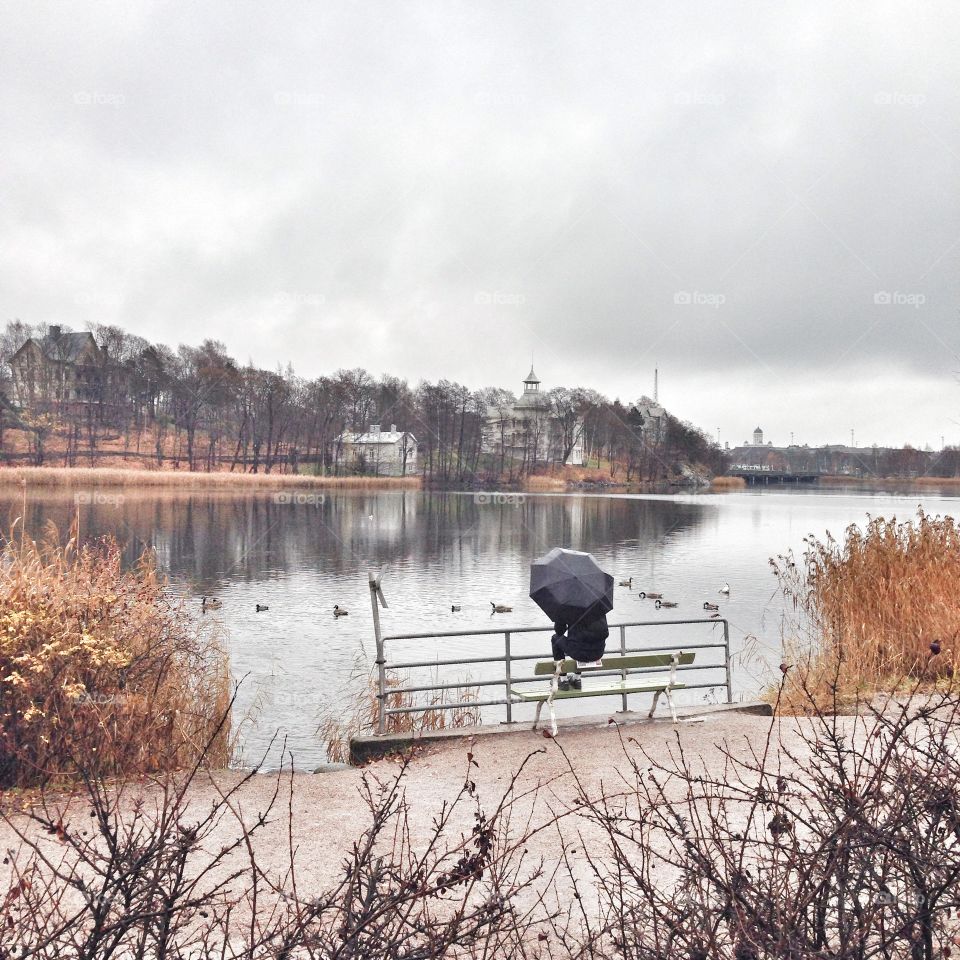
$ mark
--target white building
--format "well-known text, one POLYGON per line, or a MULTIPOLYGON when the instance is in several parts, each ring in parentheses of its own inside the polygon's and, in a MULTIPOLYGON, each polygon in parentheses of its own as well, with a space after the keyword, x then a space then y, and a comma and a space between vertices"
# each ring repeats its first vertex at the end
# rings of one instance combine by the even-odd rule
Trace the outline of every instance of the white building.
POLYGON ((772 441, 768 441, 764 444, 764 439, 763 430, 758 426, 753 432, 753 438, 752 443, 744 440, 743 447, 753 447, 772 446, 772 441))
POLYGON ((501 406, 494 405, 488 406, 483 432, 483 451, 514 461, 519 461, 532 465, 536 463, 564 463, 570 465, 583 465, 583 420, 572 414, 566 417, 558 416, 551 408, 550 401, 540 388, 541 382, 531 367, 521 395, 515 402, 501 406))
POLYGON ((337 449, 337 463, 339 467, 379 476, 403 476, 416 474, 417 465, 417 442, 413 434, 406 431, 398 431, 394 423, 389 430, 383 430, 380 424, 372 424, 366 433, 345 433, 338 438, 337 449))

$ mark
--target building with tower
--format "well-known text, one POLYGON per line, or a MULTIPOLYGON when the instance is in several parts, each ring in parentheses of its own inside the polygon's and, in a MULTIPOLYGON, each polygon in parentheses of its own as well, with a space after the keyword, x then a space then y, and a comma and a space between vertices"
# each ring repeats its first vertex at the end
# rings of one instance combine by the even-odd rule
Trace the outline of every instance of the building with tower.
POLYGON ((763 433, 762 429, 758 425, 755 429, 753 433, 753 445, 758 446, 763 446, 763 433))
POLYGON ((548 395, 541 390, 541 383, 532 366, 523 383, 523 393, 515 400, 488 406, 483 435, 483 451, 531 467, 537 464, 560 463, 579 466, 583 464, 583 420, 575 413, 555 409, 548 395))

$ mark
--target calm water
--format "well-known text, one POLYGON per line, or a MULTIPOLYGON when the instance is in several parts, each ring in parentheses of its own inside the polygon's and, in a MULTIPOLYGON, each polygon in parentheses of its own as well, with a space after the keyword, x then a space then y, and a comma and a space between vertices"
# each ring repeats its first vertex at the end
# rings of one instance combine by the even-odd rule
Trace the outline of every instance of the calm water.
MULTIPOLYGON (((269 493, 238 497, 208 492, 126 496, 122 504, 94 503, 79 508, 83 534, 116 534, 132 558, 151 543, 176 592, 199 609, 202 594, 220 597, 224 608, 208 615, 226 627, 233 673, 244 678, 239 699, 245 761, 256 759, 279 729, 300 767, 310 768, 325 758, 316 728, 323 711, 345 710, 352 679, 372 662, 374 646, 366 571, 386 566, 383 586, 390 608, 381 613, 385 633, 545 625, 543 614, 526 596, 531 559, 558 545, 590 551, 617 579, 633 577, 633 590, 618 587, 611 622, 703 616, 703 600, 719 601, 731 624, 736 698, 756 693, 780 658, 781 617, 768 558, 792 548, 800 553, 804 535, 840 534, 849 523, 864 521, 868 513, 908 518, 921 503, 929 512, 952 512, 957 498, 930 492, 899 494, 798 490, 673 496, 529 495, 519 506, 477 504, 472 494, 403 492, 327 493, 322 504, 277 504, 269 493), (675 610, 658 610, 635 596, 642 589, 660 592, 681 605, 675 610), (513 614, 490 616, 490 601, 514 606, 513 614), (348 608, 350 616, 334 619, 333 604, 348 608), (717 591, 726 580, 732 591, 726 600, 717 591), (269 613, 255 613, 257 603, 269 605, 269 613)), ((27 529, 37 532, 48 519, 66 529, 75 510, 72 494, 27 496, 27 529)), ((490 641, 476 639, 409 643, 394 655, 426 661, 451 651, 472 657, 490 649, 490 641)), ((717 628, 663 628, 666 641, 688 637, 704 640, 717 628)), ((22 513, 22 498, 0 496, 0 518, 22 513)), ((565 707, 610 711, 617 702, 590 700, 565 707)), ((526 651, 546 653, 546 637, 518 644, 526 651)), ((710 691, 688 691, 687 701, 711 697, 710 691)))

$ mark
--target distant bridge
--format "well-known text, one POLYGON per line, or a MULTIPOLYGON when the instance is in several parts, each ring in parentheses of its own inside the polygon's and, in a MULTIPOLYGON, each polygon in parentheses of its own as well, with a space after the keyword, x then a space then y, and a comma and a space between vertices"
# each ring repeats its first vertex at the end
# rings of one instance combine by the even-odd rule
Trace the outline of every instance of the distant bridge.
POLYGON ((759 485, 807 484, 816 483, 820 474, 811 472, 799 472, 777 469, 767 465, 732 464, 727 472, 729 476, 743 477, 748 486, 759 485))

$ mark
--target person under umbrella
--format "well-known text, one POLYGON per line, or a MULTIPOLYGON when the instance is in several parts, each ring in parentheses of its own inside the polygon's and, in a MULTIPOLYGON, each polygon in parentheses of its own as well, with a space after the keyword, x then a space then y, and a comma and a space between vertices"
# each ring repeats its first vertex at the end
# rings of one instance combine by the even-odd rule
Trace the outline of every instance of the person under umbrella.
MULTIPOLYGON (((594 662, 602 657, 609 632, 605 615, 613 606, 613 577, 601 569, 593 556, 588 553, 560 548, 555 548, 531 564, 530 596, 553 621, 555 632, 551 641, 553 656, 558 665, 557 669, 559 689, 570 690, 571 680, 561 673, 561 664, 568 657, 580 662, 594 662)), ((581 689, 582 683, 578 674, 573 681, 574 689, 581 689)))
MULTIPOLYGON (((592 663, 600 660, 605 652, 605 641, 610 636, 605 614, 601 614, 593 619, 578 621, 571 625, 558 622, 554 625, 555 632, 551 639, 552 655, 555 662, 562 664, 568 657, 579 663, 592 663)), ((559 666, 558 686, 559 690, 582 689, 582 680, 578 671, 568 675, 564 667, 559 666)))

